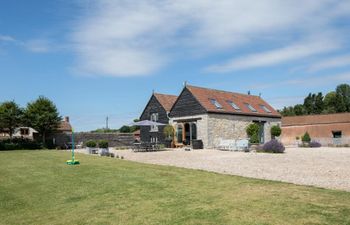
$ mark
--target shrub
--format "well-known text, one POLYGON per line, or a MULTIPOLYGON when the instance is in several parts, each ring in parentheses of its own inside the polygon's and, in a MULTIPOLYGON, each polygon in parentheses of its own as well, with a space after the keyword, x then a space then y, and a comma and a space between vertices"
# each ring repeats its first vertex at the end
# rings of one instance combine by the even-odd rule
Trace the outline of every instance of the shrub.
POLYGON ((321 147, 321 143, 320 143, 316 141, 311 141, 309 145, 309 147, 314 148, 316 148, 321 147))
POLYGON ((0 150, 28 150, 41 149, 42 147, 43 146, 39 143, 35 141, 29 139, 21 138, 15 138, 11 139, 8 139, 0 141, 0 150))
POLYGON ((281 128, 277 125, 273 125, 275 126, 272 126, 270 131, 272 136, 275 137, 279 137, 280 136, 282 131, 281 132, 281 128))
POLYGON ((250 123, 246 129, 246 132, 250 139, 249 140, 250 143, 255 144, 260 142, 259 139, 259 132, 260 128, 258 124, 255 123, 251 123, 251 125, 250 123))
POLYGON ((172 140, 174 136, 174 132, 175 134, 173 126, 169 125, 166 125, 163 130, 164 135, 167 140, 172 140))
POLYGON ((101 142, 100 140, 98 144, 99 148, 108 148, 109 147, 108 143, 109 142, 105 140, 101 140, 101 142))
POLYGON ((252 123, 246 128, 246 132, 249 137, 254 136, 252 135, 257 134, 258 136, 259 130, 260 129, 258 124, 254 123, 252 123))
POLYGON ((95 148, 97 145, 95 141, 91 140, 90 140, 86 142, 86 146, 91 148, 95 148))
POLYGON ((14 143, 5 143, 4 146, 5 150, 12 150, 21 149, 19 145, 14 143))
POLYGON ((259 143, 259 139, 258 134, 254 134, 250 137, 249 141, 251 144, 255 144, 259 143))
POLYGON ((281 143, 278 141, 274 139, 271 140, 263 145, 262 150, 265 152, 279 153, 283 153, 285 149, 285 148, 282 143, 281 143))
POLYGON ((310 142, 311 140, 311 138, 308 132, 304 132, 306 133, 302 136, 302 141, 305 142, 310 142))

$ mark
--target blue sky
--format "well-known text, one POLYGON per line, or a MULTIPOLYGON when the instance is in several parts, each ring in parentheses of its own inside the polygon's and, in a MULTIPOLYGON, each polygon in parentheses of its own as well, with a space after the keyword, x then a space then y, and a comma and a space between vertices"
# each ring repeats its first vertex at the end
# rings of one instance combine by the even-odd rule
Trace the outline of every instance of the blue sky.
POLYGON ((48 97, 55 102, 62 116, 70 116, 74 128, 80 131, 100 128, 105 125, 105 117, 110 116, 110 127, 117 128, 139 116, 153 91, 178 95, 185 80, 194 85, 245 93, 249 90, 254 94, 261 93, 263 98, 277 108, 302 102, 304 96, 311 92, 327 92, 334 89, 338 83, 350 83, 350 1, 320 0, 301 1, 297 0, 264 0, 260 1, 238 0, 211 1, 207 0, 145 0, 135 1, 117 0, 113 1, 95 0, 52 1, 36 0, 30 1, 2 0, 0 10, 0 71, 1 89, 0 102, 13 99, 22 106, 42 95, 48 97))

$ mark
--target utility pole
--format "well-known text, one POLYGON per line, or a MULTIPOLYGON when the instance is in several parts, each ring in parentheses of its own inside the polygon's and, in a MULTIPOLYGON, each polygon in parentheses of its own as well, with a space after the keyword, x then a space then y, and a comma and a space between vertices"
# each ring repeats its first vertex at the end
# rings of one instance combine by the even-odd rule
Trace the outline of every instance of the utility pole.
POLYGON ((106 130, 108 130, 108 119, 109 119, 107 115, 106 120, 106 130))

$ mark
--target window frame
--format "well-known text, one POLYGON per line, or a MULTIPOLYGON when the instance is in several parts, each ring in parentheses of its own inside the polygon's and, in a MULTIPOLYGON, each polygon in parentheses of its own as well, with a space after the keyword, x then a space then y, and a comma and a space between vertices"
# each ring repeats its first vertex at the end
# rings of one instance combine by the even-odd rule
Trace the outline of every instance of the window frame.
MULTIPOLYGON (((159 118, 159 114, 157 113, 151 113, 150 117, 150 121, 157 122, 159 118)), ((159 130, 157 125, 154 125, 150 126, 150 132, 158 132, 159 130)))

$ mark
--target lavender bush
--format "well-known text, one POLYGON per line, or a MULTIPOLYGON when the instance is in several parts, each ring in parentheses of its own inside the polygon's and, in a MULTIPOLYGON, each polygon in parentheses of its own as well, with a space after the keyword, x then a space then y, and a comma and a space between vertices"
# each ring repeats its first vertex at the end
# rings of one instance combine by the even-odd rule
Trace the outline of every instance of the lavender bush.
POLYGON ((309 147, 314 148, 316 148, 321 147, 321 143, 320 143, 316 141, 311 141, 309 145, 309 147))
POLYGON ((262 150, 265 152, 279 153, 283 153, 285 149, 285 148, 282 143, 281 143, 275 139, 273 139, 263 145, 262 150))

